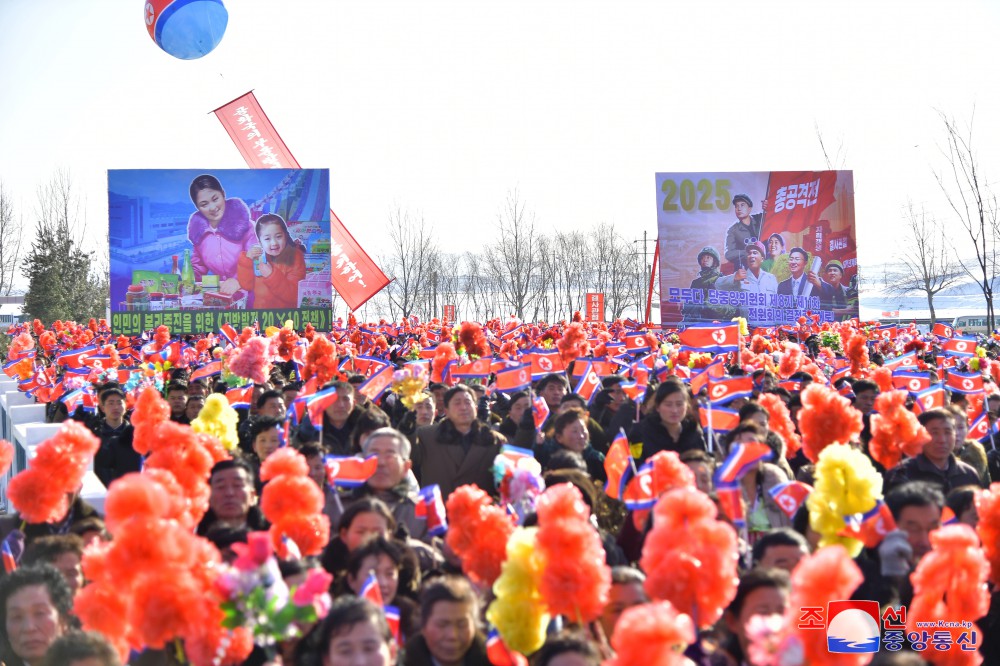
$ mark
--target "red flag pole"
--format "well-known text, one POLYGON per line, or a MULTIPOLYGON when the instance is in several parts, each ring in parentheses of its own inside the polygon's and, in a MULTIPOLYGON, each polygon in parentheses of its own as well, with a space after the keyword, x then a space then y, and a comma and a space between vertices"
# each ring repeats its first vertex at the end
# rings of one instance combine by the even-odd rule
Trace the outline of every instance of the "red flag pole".
POLYGON ((647 300, 645 314, 645 324, 649 325, 651 322, 651 312, 652 298, 659 256, 659 239, 657 236, 653 258, 647 295, 647 300))

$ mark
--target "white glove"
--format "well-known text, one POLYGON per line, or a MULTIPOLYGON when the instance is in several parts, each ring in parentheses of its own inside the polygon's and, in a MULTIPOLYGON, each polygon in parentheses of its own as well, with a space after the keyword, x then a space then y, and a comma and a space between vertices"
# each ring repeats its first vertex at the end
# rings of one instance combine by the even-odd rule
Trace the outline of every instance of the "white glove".
POLYGON ((911 567, 910 563, 913 557, 913 550, 909 543, 906 533, 901 530, 895 530, 888 533, 878 548, 881 565, 881 575, 886 576, 901 577, 909 574, 911 567))

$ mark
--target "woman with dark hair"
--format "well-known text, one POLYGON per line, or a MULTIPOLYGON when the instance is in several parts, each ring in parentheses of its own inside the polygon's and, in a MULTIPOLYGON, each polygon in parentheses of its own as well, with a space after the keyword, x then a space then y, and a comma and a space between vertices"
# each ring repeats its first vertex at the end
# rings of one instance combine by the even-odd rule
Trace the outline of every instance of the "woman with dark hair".
POLYGON ((0 579, 0 649, 0 661, 7 666, 40 666, 50 645, 74 625, 72 610, 73 598, 71 590, 58 570, 46 563, 20 568, 0 579))
POLYGON ((192 264, 196 279, 200 280, 204 274, 213 274, 219 276, 221 293, 228 294, 236 292, 240 287, 237 277, 237 263, 240 256, 251 248, 254 241, 249 209, 240 198, 227 198, 220 182, 213 175, 203 174, 193 180, 189 189, 191 199, 197 209, 190 217, 188 225, 188 238, 193 247, 192 264))
POLYGON ((511 442, 516 435, 518 426, 526 410, 530 409, 531 400, 527 392, 523 391, 519 391, 510 396, 508 412, 497 429, 502 434, 511 442))
POLYGON ((258 219, 255 226, 256 237, 259 243, 239 255, 237 266, 238 282, 243 289, 254 294, 254 308, 298 308, 298 284, 306 277, 305 249, 291 237, 284 219, 276 214, 265 214, 258 219))
POLYGON ((573 407, 556 416, 552 437, 546 439, 535 451, 535 456, 544 469, 548 469, 551 457, 556 453, 563 450, 573 451, 583 457, 586 464, 588 473, 592 479, 603 483, 608 480, 604 466, 604 456, 591 445, 588 428, 588 414, 580 408, 573 407))
POLYGON ((640 464, 659 451, 674 451, 678 454, 691 449, 706 450, 704 435, 698 421, 692 417, 693 403, 687 386, 675 377, 669 377, 657 387, 653 400, 653 409, 630 430, 629 441, 634 445, 641 445, 641 452, 636 458, 636 465, 640 464))
POLYGON ((340 576, 346 570, 349 558, 352 553, 369 541, 378 537, 389 538, 396 530, 397 524, 388 506, 382 501, 373 497, 365 497, 355 501, 346 507, 339 522, 337 535, 331 539, 321 557, 321 561, 325 570, 336 577, 340 576))
POLYGON ((360 596, 370 574, 374 575, 384 603, 399 609, 401 637, 404 641, 419 632, 418 608, 416 597, 420 584, 420 568, 415 553, 403 543, 378 536, 351 553, 343 583, 350 592, 360 596))
POLYGON ((392 666, 396 664, 397 646, 382 610, 365 599, 348 596, 335 600, 325 619, 311 638, 313 648, 307 658, 301 662, 310 666, 392 666))

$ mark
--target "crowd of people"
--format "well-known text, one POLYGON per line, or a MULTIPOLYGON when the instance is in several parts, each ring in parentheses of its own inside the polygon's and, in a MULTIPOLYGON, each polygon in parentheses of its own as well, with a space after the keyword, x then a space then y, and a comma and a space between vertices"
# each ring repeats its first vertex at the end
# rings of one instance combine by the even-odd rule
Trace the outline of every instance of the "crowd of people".
MULTIPOLYGON (((300 337, 287 329, 186 339, 171 368, 162 363, 142 381, 110 381, 105 367, 84 374, 95 403, 49 401, 48 420, 82 422, 98 441, 91 468, 113 497, 122 479, 151 473, 143 419, 133 419, 140 391, 152 388, 163 396, 164 420, 196 429, 219 394, 235 409, 235 446, 211 465, 206 477, 208 506, 194 528, 228 563, 239 562, 272 524, 265 501, 275 475, 268 466, 292 448, 306 463, 331 529, 318 554, 297 557, 293 548, 278 548, 277 574, 294 590, 315 572, 326 572, 331 605, 282 640, 258 642, 242 664, 469 666, 526 663, 521 637, 487 632, 486 611, 501 595, 496 577, 486 581, 450 531, 475 532, 475 525, 451 523, 448 534, 432 518, 435 493, 451 514, 453 498, 473 486, 517 529, 540 525, 535 505, 547 490, 569 483, 579 495, 579 516, 601 546, 598 567, 607 572, 607 582, 591 581, 603 607, 596 618, 553 614, 527 658, 536 666, 635 664, 646 654, 658 664, 751 665, 848 662, 807 660, 808 653, 764 649, 756 618, 784 618, 784 636, 798 637, 797 568, 844 543, 861 577, 848 594, 892 609, 925 607, 921 567, 941 545, 946 526, 973 536, 975 554, 993 564, 991 583, 972 580, 988 607, 979 617, 950 618, 970 622, 964 645, 922 644, 918 631, 861 658, 877 664, 918 664, 960 652, 964 663, 1000 663, 996 550, 982 535, 996 535, 998 515, 980 515, 1000 491, 998 436, 1000 343, 980 338, 974 354, 950 355, 944 337, 900 327, 887 336, 873 324, 803 322, 797 326, 743 334, 737 352, 700 352, 671 331, 654 333, 619 323, 588 328, 579 320, 550 327, 494 322, 478 328, 477 347, 446 325, 359 326, 328 336, 311 330, 300 337), (650 535, 671 503, 679 506, 678 486, 712 502, 712 522, 733 535, 735 579, 716 620, 698 616, 649 580, 650 535), (842 517, 843 533, 826 530, 813 499, 829 492, 827 449, 849 457, 851 469, 870 470, 872 505, 842 517), (531 349, 558 352, 561 371, 531 371, 531 386, 499 387, 497 377, 531 349), (252 345, 251 338, 271 338, 264 362, 241 378, 228 350, 252 345), (919 401, 952 371, 979 378, 974 391, 943 386, 930 407, 919 401), (392 369, 421 366, 374 392, 371 387, 383 364, 392 369), (892 378, 902 370, 926 374, 928 388, 911 392, 892 378), (463 379, 458 365, 493 355, 494 364, 476 379, 463 379), (349 484, 336 471, 348 460, 377 462, 349 484), (538 485, 526 495, 512 490, 510 464, 538 485), (419 354, 431 329, 440 332, 435 353, 419 354), (652 471, 674 464, 675 483, 664 484, 652 471), (648 629, 648 618, 672 617, 670 631, 648 629), (712 387, 736 380, 745 382, 719 400, 712 387), (873 506, 884 528, 863 536, 873 506), (589 370, 614 357, 598 374, 599 385, 587 388, 589 370), (641 334, 643 345, 613 348, 628 335, 641 334), (207 376, 198 369, 221 359, 224 370, 207 376), (301 350, 278 352, 281 337, 301 350), (563 345, 578 332, 590 342, 563 345), (665 616, 656 605, 667 602, 677 611, 665 616), (514 497, 531 499, 526 510, 514 497)), ((183 663, 183 643, 123 648, 80 617, 73 599, 90 585, 87 554, 116 539, 104 516, 75 495, 60 520, 33 523, 16 503, 0 521, 6 571, 0 581, 0 661, 6 666, 106 666, 183 663)), ((58 349, 44 347, 38 326, 13 333, 22 340, 11 363, 23 358, 30 335, 35 365, 58 369, 58 349)), ((111 347, 154 356, 175 342, 116 340, 103 332, 111 347)), ((845 495, 862 496, 847 473, 845 495)), ((676 588, 695 584, 677 572, 676 588)), ((540 593, 536 604, 554 606, 540 593)))

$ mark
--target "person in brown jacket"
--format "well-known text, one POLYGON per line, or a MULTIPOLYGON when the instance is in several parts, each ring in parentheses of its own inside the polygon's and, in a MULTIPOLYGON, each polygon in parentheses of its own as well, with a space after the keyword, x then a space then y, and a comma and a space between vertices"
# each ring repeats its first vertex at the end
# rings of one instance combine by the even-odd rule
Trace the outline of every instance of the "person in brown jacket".
POLYGON ((437 424, 417 429, 416 444, 411 455, 414 472, 422 486, 438 484, 443 498, 447 498, 455 488, 467 484, 475 484, 488 493, 494 493, 495 489, 491 470, 495 459, 506 440, 503 436, 477 420, 476 401, 472 390, 462 384, 448 390, 444 398, 445 418, 437 424))

